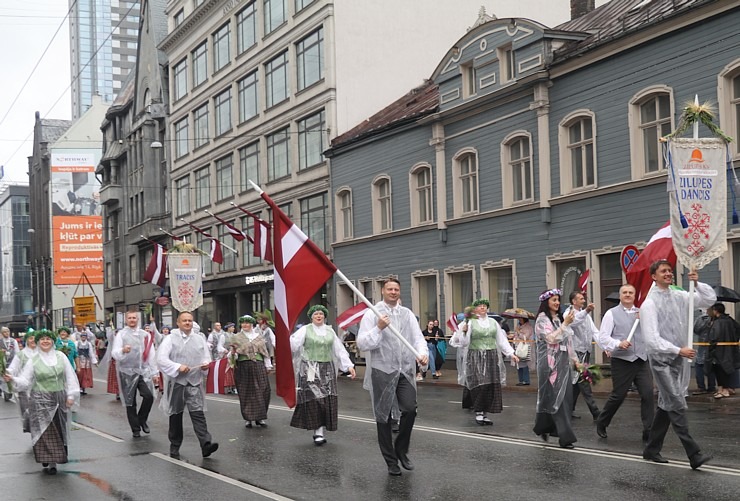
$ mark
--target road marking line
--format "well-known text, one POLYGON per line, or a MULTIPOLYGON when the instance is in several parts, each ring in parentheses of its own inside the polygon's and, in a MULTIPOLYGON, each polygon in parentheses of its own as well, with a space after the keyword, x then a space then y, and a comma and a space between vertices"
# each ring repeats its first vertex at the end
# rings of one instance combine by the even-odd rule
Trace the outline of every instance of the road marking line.
POLYGON ((73 422, 72 425, 79 428, 107 439, 114 442, 123 444, 124 440, 101 431, 95 429, 77 422, 73 422))
POLYGON ((154 452, 149 455, 164 460, 181 467, 186 468, 231 485, 260 495, 266 498, 278 501, 292 501, 291 499, 249 484, 211 471, 191 464, 180 460, 177 460, 161 453, 154 452))

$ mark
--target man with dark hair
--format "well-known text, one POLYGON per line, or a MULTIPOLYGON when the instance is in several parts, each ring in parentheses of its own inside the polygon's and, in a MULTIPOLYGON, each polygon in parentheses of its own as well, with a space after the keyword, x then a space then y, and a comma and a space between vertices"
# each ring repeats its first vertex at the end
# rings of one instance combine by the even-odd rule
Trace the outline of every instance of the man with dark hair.
MULTIPOLYGON (((586 299, 583 293, 578 290, 569 295, 570 307, 563 313, 566 317, 570 310, 574 312, 574 320, 570 325, 574 333, 573 340, 573 348, 581 364, 589 364, 592 351, 592 342, 599 332, 596 328, 590 315, 594 308, 593 302, 586 305, 586 299)), ((574 413, 579 393, 581 393, 595 422, 599 415, 599 409, 594 400, 590 383, 586 381, 577 382, 573 386, 573 411, 572 418, 581 418, 574 413)))
POLYGON ((161 371, 165 376, 163 409, 169 417, 170 456, 176 459, 180 458, 179 450, 183 439, 183 414, 186 407, 189 412, 194 430, 200 444, 203 458, 208 457, 219 448, 219 443, 213 442, 208 430, 204 412, 205 404, 203 373, 208 370, 211 359, 210 352, 204 336, 198 334, 193 327, 193 316, 191 312, 183 311, 178 315, 177 322, 178 327, 163 339, 158 351, 157 360, 161 371))
MULTIPOLYGON (((715 375, 705 367, 705 361, 708 347, 703 344, 696 347, 697 355, 695 361, 695 376, 698 390, 692 393, 692 395, 702 395, 707 393, 714 394, 716 391, 716 382, 715 375)), ((708 307, 705 314, 696 319, 694 326, 694 334, 698 343, 707 343, 710 328, 714 318, 712 307, 708 307)))
MULTIPOLYGON (((643 452, 644 459, 660 463, 668 463, 660 454, 667 431, 671 425, 682 443, 690 462, 691 468, 695 470, 712 458, 702 453, 699 446, 689 434, 687 418, 685 412, 687 408, 685 395, 690 377, 690 364, 683 359, 695 358, 696 351, 686 346, 689 333, 688 317, 689 311, 689 295, 686 291, 670 289, 673 282, 673 267, 667 260, 658 260, 650 266, 650 273, 655 285, 642 305, 641 314, 641 324, 648 350, 651 369, 658 391, 658 406, 651 428, 648 442, 643 452)), ((716 296, 712 288, 706 284, 698 282, 698 273, 693 269, 688 275, 688 279, 696 283, 695 307, 710 307, 716 300, 716 296)))
POLYGON ((709 345, 704 363, 704 369, 712 376, 716 376, 717 388, 713 398, 718 399, 731 396, 730 389, 734 389, 732 380, 732 376, 740 366, 740 351, 738 351, 737 343, 740 337, 740 325, 725 312, 725 304, 717 303, 710 308, 713 318, 708 331, 708 338, 709 345))
POLYGON ((384 282, 381 293, 384 300, 374 305, 381 314, 380 319, 369 309, 362 318, 356 341, 358 349, 367 353, 364 387, 370 391, 377 428, 378 440, 381 452, 387 464, 389 474, 395 476, 402 475, 398 463, 408 470, 415 468, 407 455, 410 443, 410 438, 416 415, 416 399, 415 366, 416 362, 423 366, 428 363, 428 351, 416 317, 411 310, 400 305, 400 284, 397 279, 390 278, 384 282), (395 405, 400 411, 400 428, 394 445, 392 432, 391 413, 395 405), (417 359, 388 327, 392 325, 421 355, 417 359))
POLYGON ((654 414, 654 404, 653 385, 648 360, 647 349, 640 326, 638 326, 631 342, 626 341, 629 333, 638 315, 638 310, 634 305, 636 290, 634 286, 626 284, 619 288, 620 304, 607 311, 602 321, 597 340, 602 349, 610 353, 612 379, 613 387, 607 401, 597 419, 596 433, 602 438, 607 438, 606 430, 617 411, 623 402, 632 383, 636 384, 641 401, 642 440, 647 441, 654 414))

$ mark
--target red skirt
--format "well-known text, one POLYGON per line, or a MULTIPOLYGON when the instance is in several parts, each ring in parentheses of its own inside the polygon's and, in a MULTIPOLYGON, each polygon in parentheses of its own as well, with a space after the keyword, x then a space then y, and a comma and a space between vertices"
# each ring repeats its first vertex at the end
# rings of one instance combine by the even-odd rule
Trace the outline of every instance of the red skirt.
POLYGON ((225 373, 225 381, 224 386, 227 387, 232 387, 236 386, 236 384, 234 378, 234 373, 235 369, 228 367, 225 373))
POLYGON ((78 378, 81 389, 93 388, 93 373, 91 368, 79 368, 77 374, 78 378))
POLYGON ((116 371, 116 364, 115 360, 111 358, 109 365, 107 383, 107 393, 114 394, 118 395, 119 391, 118 382, 116 371))

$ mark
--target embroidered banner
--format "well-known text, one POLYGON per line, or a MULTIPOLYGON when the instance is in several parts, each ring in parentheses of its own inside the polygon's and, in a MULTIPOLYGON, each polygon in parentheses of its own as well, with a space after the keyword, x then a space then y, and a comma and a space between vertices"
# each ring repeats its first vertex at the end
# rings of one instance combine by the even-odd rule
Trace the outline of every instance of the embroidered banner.
POLYGON ((168 260, 168 266, 172 303, 175 309, 179 311, 193 311, 203 305, 202 282, 202 270, 201 255, 194 253, 177 253, 169 252, 167 256, 168 260))
POLYGON ((691 269, 700 269, 727 251, 726 233, 727 221, 726 147, 723 139, 707 138, 677 138, 668 142, 669 181, 670 201, 670 217, 673 245, 679 262, 691 269), (682 225, 682 217, 686 223, 682 225))

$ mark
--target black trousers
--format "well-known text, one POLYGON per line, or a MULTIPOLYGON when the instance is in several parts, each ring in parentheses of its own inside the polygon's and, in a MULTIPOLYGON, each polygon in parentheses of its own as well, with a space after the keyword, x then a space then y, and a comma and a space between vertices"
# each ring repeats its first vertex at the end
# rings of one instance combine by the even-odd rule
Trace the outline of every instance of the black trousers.
POLYGON ((137 379, 137 384, 136 389, 142 398, 141 404, 137 413, 135 394, 134 396, 134 404, 126 407, 128 421, 133 432, 137 432, 141 430, 141 424, 146 424, 154 401, 154 397, 149 387, 140 375, 137 379))
MULTIPOLYGON (((399 430, 394 445, 390 412, 385 423, 376 422, 379 447, 382 455, 388 465, 398 465, 398 456, 407 454, 410 446, 410 438, 416 416, 417 403, 416 398, 416 387, 401 374, 396 385, 395 392, 400 412, 399 430)), ((374 396, 374 401, 378 401, 384 389, 393 383, 394 374, 387 374, 377 370, 372 370, 372 380, 374 396)))
POLYGON ((653 456, 657 454, 661 451, 666 434, 670 425, 673 426, 674 431, 680 440, 689 458, 700 451, 700 447, 693 439, 690 435, 688 429, 688 421, 684 410, 676 411, 668 411, 658 408, 655 415, 650 432, 649 439, 644 451, 644 455, 653 456))
POLYGON ((652 424, 655 411, 652 376, 650 370, 649 363, 640 359, 631 362, 616 358, 611 358, 611 365, 613 388, 597 420, 599 426, 607 427, 624 400, 631 385, 634 381, 641 399, 641 419, 644 433, 648 432, 652 424))
MULTIPOLYGON (((572 408, 574 412, 575 410, 579 394, 583 394, 586 403, 594 419, 598 417, 599 413, 599 409, 593 398, 592 389, 589 383, 584 381, 584 382, 578 382, 573 385, 573 404, 572 408)), ((585 353, 577 352, 578 357, 581 362, 587 364, 590 362, 590 353, 586 352, 585 353)))
POLYGON ((559 445, 562 447, 574 443, 577 439, 573 431, 571 422, 572 408, 572 384, 567 389, 562 402, 556 413, 552 414, 541 412, 535 413, 535 424, 533 430, 536 435, 540 436, 546 434, 559 438, 559 445))
MULTIPOLYGON (((194 431, 199 441, 202 450, 206 445, 211 443, 212 438, 208 430, 205 415, 203 411, 189 411, 190 416, 194 431)), ((183 440, 183 412, 169 416, 169 429, 168 436, 171 446, 171 450, 179 450, 183 440)), ((184 394, 185 386, 175 384, 172 393, 172 398, 185 398, 184 395, 177 395, 178 391, 184 394)))

